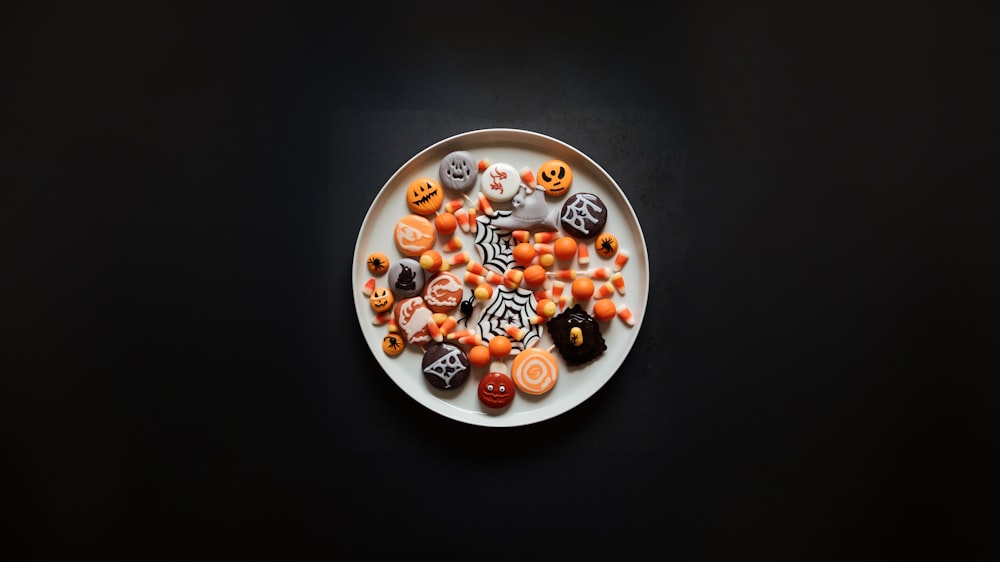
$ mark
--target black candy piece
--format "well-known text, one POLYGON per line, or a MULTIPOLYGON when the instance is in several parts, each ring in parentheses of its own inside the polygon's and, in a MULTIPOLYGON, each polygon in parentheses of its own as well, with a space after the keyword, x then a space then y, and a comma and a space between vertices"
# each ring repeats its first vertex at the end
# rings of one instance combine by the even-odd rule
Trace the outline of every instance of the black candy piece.
POLYGON ((607 349, 605 341, 600 331, 600 327, 593 317, 576 304, 558 315, 550 319, 546 324, 558 351, 569 366, 581 365, 590 361, 597 357, 607 349), (583 341, 577 346, 571 337, 571 329, 579 326, 583 341))

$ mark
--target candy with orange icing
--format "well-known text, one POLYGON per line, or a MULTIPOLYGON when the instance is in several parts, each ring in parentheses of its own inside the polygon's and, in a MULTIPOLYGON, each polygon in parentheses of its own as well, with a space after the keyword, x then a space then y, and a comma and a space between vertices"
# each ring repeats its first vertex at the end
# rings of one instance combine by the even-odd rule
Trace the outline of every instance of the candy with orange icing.
POLYGON ((386 312, 392 307, 395 301, 393 293, 386 287, 376 287, 373 291, 369 298, 370 305, 373 311, 378 312, 386 312))
POLYGON ((386 272, 390 265, 390 261, 387 255, 382 252, 373 252, 367 257, 366 264, 370 272, 374 275, 379 275, 386 272))
POLYGON ((560 197, 566 194, 570 188, 573 180, 573 176, 571 168, 563 160, 553 159, 542 164, 539 168, 536 178, 537 184, 544 190, 547 195, 555 197, 560 197))
POLYGON ((444 194, 442 189, 438 182, 433 179, 424 177, 414 180, 409 186, 406 193, 406 198, 408 206, 412 212, 422 215, 428 215, 433 214, 440 209, 444 201, 444 194))
POLYGON ((607 233, 601 233, 595 240, 595 250, 598 255, 603 258, 609 258, 615 255, 618 251, 619 244, 617 239, 613 234, 607 233))
POLYGON ((434 227, 430 220, 417 214, 410 214, 399 219, 395 225, 393 236, 397 248, 404 254, 411 257, 418 257, 426 250, 430 249, 435 245, 436 235, 434 227))

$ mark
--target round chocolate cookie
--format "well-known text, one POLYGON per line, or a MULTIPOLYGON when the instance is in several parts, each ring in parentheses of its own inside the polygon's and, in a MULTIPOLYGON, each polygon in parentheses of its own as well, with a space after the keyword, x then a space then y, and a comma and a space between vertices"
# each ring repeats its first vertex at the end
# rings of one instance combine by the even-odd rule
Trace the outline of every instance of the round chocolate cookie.
POLYGON ((388 280, 389 288, 397 298, 405 298, 420 295, 424 289, 425 281, 425 271, 417 260, 410 258, 402 258, 390 266, 388 273, 388 280))
POLYGON ((441 180, 441 184, 450 189, 460 191, 468 191, 475 185, 478 175, 477 163, 468 151, 454 151, 445 156, 441 161, 439 167, 439 176, 441 180))
POLYGON ((568 366, 572 366, 584 364, 594 359, 606 350, 606 343, 600 331, 600 327, 593 317, 576 304, 548 321, 547 325, 554 343, 568 366))
POLYGON ((465 351, 457 345, 449 342, 435 342, 425 346, 422 361, 422 371, 427 381, 435 387, 446 390, 452 390, 461 386, 466 380, 470 372, 470 365, 468 357, 465 351))
POLYGON ((560 224, 566 233, 577 238, 584 239, 593 238, 602 231, 606 223, 608 211, 606 205, 595 193, 576 193, 571 195, 563 205, 560 214, 560 224))

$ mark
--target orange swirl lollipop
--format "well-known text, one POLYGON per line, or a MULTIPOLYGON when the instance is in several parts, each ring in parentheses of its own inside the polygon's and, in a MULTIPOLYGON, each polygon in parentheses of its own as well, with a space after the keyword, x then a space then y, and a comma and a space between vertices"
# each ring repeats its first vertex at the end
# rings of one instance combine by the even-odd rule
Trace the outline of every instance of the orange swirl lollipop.
POLYGON ((547 350, 536 348, 529 348, 522 351, 516 355, 513 361, 511 377, 518 389, 528 394, 541 395, 552 389, 558 380, 559 367, 554 356, 547 350))

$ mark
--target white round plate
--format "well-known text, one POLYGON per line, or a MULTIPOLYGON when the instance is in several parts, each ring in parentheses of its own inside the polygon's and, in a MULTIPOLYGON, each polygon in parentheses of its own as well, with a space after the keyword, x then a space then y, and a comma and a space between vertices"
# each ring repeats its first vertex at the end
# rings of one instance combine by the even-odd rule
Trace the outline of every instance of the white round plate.
MULTIPOLYGON (((361 228, 354 252, 353 275, 356 311, 361 329, 372 353, 388 375, 408 395, 432 411, 455 420, 481 426, 502 427, 519 426, 543 421, 564 413, 591 397, 616 373, 632 347, 640 329, 647 303, 649 282, 647 250, 638 220, 624 193, 609 174, 585 154, 557 139, 534 132, 512 129, 484 129, 459 134, 433 144, 411 158, 386 182, 370 207, 361 228), (625 285, 624 294, 615 293, 611 298, 618 305, 626 305, 634 315, 635 323, 631 327, 618 317, 599 324, 608 349, 583 366, 568 367, 556 348, 551 351, 559 365, 559 378, 555 386, 545 394, 533 397, 518 390, 512 404, 498 411, 481 405, 477 395, 478 384, 489 367, 473 367, 468 378, 459 389, 444 391, 433 387, 426 381, 421 369, 422 349, 416 344, 407 344, 401 355, 389 356, 382 349, 382 340, 388 333, 388 325, 373 323, 375 315, 362 288, 372 277, 365 260, 372 252, 384 252, 392 263, 403 257, 393 242, 393 228, 398 219, 410 213, 405 200, 405 190, 412 181, 422 177, 437 178, 441 159, 454 150, 468 150, 476 161, 487 159, 493 163, 504 162, 519 170, 529 166, 536 174, 540 165, 550 159, 564 160, 573 171, 573 182, 568 194, 558 198, 546 196, 549 209, 560 207, 572 193, 593 192, 603 200, 608 209, 605 231, 617 236, 620 250, 628 251, 628 260, 621 270, 625 285)), ((595 253, 593 240, 587 240, 591 262, 586 266, 571 264, 579 269, 614 266, 613 258, 602 258, 595 253)), ((474 235, 456 230, 463 243, 461 251, 468 251, 472 261, 483 262, 474 244, 474 235)), ((537 347, 547 349, 553 345, 549 332, 545 329, 537 347)), ((442 251, 445 240, 439 235, 435 246, 446 259, 455 254, 442 251)), ((461 193, 446 189, 445 203, 463 197, 461 193)), ((467 326, 473 328, 484 305, 478 305, 467 326)), ((450 269, 462 279, 465 265, 456 265, 450 269)), ((385 273, 375 277, 377 285, 388 286, 385 273)), ((467 193, 475 202, 479 190, 478 183, 467 193)), ((494 210, 510 209, 510 203, 493 203, 494 210)), ((591 312, 591 302, 580 304, 587 312, 591 312)), ((472 286, 465 283, 466 297, 471 294, 472 286)), ((600 287, 605 281, 595 280, 595 286, 600 287)), ((457 318, 462 316, 457 309, 452 314, 457 318)), ((564 294, 570 293, 567 281, 564 294)))

